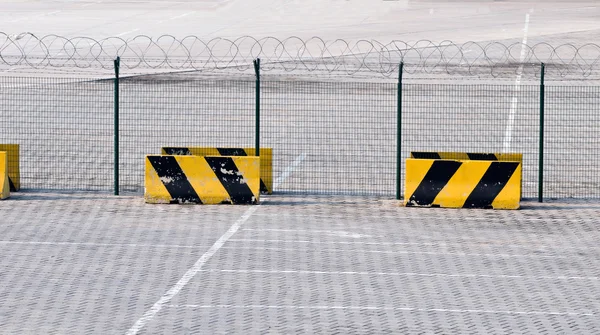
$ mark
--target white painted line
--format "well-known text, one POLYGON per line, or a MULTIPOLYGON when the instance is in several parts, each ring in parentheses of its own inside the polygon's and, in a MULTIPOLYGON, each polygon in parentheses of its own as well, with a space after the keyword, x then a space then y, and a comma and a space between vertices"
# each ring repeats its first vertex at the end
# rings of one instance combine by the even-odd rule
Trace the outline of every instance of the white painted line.
POLYGON ((207 246, 172 245, 150 244, 130 244, 108 243, 80 242, 82 243, 74 242, 54 242, 32 241, 0 241, 0 245, 39 245, 62 246, 89 246, 112 247, 123 247, 146 248, 183 248, 187 249, 204 248, 209 247, 207 246))
MULTIPOLYGON (((568 255, 563 256, 561 255, 557 256, 553 255, 540 255, 536 254, 534 255, 512 254, 488 254, 466 253, 427 252, 407 251, 368 250, 345 249, 316 249, 315 251, 321 252, 364 253, 394 254, 433 255, 460 256, 462 257, 467 256, 488 257, 511 258, 571 258, 576 256, 583 257, 589 257, 589 255, 568 255)), ((283 248, 271 247, 223 247, 223 249, 236 249, 264 251, 266 250, 277 251, 293 251, 305 253, 304 249, 283 248)))
POLYGON ((508 275, 496 275, 474 274, 454 274, 432 273, 405 273, 383 272, 365 272, 343 271, 315 271, 293 270, 229 270, 225 269, 223 270, 214 269, 210 270, 202 270, 203 272, 238 273, 254 273, 277 274, 314 274, 337 275, 350 275, 373 276, 395 276, 418 277, 466 278, 488 278, 511 279, 526 279, 539 280, 543 279, 554 280, 579 280, 600 281, 600 277, 566 276, 530 276, 508 275))
POLYGON ((295 170, 305 159, 307 155, 304 153, 302 153, 293 161, 275 181, 273 187, 276 188, 282 184, 295 170))
POLYGON ((221 249, 227 240, 236 233, 239 229, 252 215, 260 206, 251 206, 229 229, 226 233, 221 236, 206 253, 201 256, 196 262, 183 276, 176 284, 172 287, 139 319, 136 322, 128 331, 126 334, 131 335, 137 334, 163 307, 167 303, 184 288, 187 283, 199 272, 207 261, 220 249, 221 249))
MULTIPOLYGON (((173 297, 179 293, 187 284, 202 268, 211 257, 220 249, 225 249, 224 245, 240 228, 258 209, 260 205, 252 206, 230 227, 228 231, 224 234, 212 245, 208 251, 199 258, 196 262, 183 276, 176 284, 172 287, 147 311, 135 323, 128 331, 126 335, 134 335, 139 333, 173 297)), ((298 159, 287 168, 286 171, 291 171, 287 174, 285 173, 277 179, 276 184, 284 181, 291 173, 299 163, 295 163, 298 159)))
POLYGON ((193 11, 180 15, 173 17, 172 17, 168 20, 174 20, 182 18, 193 14, 197 12, 196 11, 193 11))
POLYGON ((324 235, 340 237, 354 238, 371 237, 371 235, 366 235, 345 231, 318 230, 312 230, 290 229, 242 229, 245 230, 272 231, 277 232, 305 232, 310 231, 308 232, 324 235))
POLYGON ((53 15, 62 12, 61 10, 57 10, 52 12, 46 13, 41 14, 28 17, 24 17, 17 19, 9 21, 6 22, 8 23, 13 23, 26 20, 38 18, 42 17, 47 16, 53 15))
MULTIPOLYGON (((358 244, 363 245, 375 245, 379 246, 390 245, 420 245, 418 246, 427 245, 435 246, 439 245, 443 245, 446 243, 414 243, 392 242, 374 242, 352 241, 320 241, 298 240, 281 240, 259 239, 232 239, 229 241, 236 242, 251 242, 274 243, 288 243, 311 244, 333 244, 356 245, 358 244)), ((505 247, 505 245, 501 245, 501 247, 505 247)))
MULTIPOLYGON (((470 241, 462 240, 459 242, 450 243, 441 241, 437 242, 376 242, 354 241, 322 241, 300 240, 284 240, 262 239, 229 239, 233 242, 245 242, 280 243, 316 244, 325 244, 360 245, 386 246, 403 245, 432 246, 448 247, 449 246, 459 246, 463 247, 467 245, 475 244, 479 247, 484 248, 524 248, 540 250, 544 249, 557 250, 563 250, 567 249, 572 250, 581 250, 600 249, 600 247, 586 246, 575 247, 550 245, 542 245, 536 244, 530 241, 523 241, 521 245, 515 244, 505 244, 498 241, 470 241)), ((313 231, 306 230, 306 232, 311 232, 313 231)), ((375 236, 378 237, 386 237, 384 236, 375 236)), ((250 229, 243 229, 244 231, 250 229)))
POLYGON ((218 308, 239 309, 306 309, 329 310, 364 310, 397 311, 431 312, 450 313, 462 313, 485 314, 501 314, 524 315, 543 315, 566 316, 596 316, 591 312, 564 312, 542 311, 519 311, 487 310, 465 309, 431 309, 421 308, 399 307, 362 306, 324 306, 320 305, 312 306, 280 305, 169 305, 166 307, 175 308, 187 308, 210 309, 218 308))
MULTIPOLYGON (((462 222, 467 221, 480 221, 491 222, 498 221, 504 224, 508 218, 499 216, 494 218, 488 217, 449 217, 441 215, 439 216, 412 216, 390 215, 377 215, 377 213, 373 213, 364 216, 364 218, 371 219, 375 218, 388 219, 401 219, 425 221, 430 220, 438 220, 442 219, 445 221, 458 221, 462 222)), ((285 217, 312 218, 321 218, 340 219, 357 218, 357 214, 353 213, 345 216, 343 215, 331 215, 309 214, 287 214, 286 212, 285 217)), ((512 217, 511 220, 522 222, 533 221, 546 221, 549 219, 543 218, 512 217)), ((256 216, 269 217, 282 217, 282 214, 278 214, 263 213, 256 216)), ((578 222, 585 221, 585 219, 572 219, 564 218, 563 221, 576 221, 578 222)), ((371 222, 376 224, 379 222, 371 222)))
POLYGON ((120 37, 125 35, 139 31, 139 29, 137 28, 130 31, 127 31, 116 35, 116 37, 120 37))
POLYGON ((517 76, 515 82, 515 86, 510 108, 509 113, 509 118, 505 134, 503 145, 503 152, 509 152, 511 148, 512 134, 517 107, 518 101, 518 95, 520 91, 521 81, 524 65, 523 63, 525 59, 528 36, 529 23, 530 19, 530 14, 526 13, 525 19, 524 36, 522 41, 520 59, 520 65, 517 71, 517 76))

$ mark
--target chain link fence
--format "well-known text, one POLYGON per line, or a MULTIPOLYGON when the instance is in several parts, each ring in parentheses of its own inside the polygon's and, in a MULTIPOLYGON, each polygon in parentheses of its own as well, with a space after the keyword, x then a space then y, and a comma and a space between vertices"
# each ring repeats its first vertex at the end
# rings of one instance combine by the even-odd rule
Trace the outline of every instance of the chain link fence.
MULTIPOLYGON (((258 130, 262 147, 273 148, 273 166, 276 192, 372 195, 391 197, 396 196, 398 138, 400 138, 400 179, 404 179, 404 161, 412 151, 511 152, 523 153, 523 195, 527 198, 537 197, 539 191, 540 83, 512 84, 466 83, 416 83, 406 80, 401 86, 394 82, 297 81, 272 77, 260 82, 260 129, 256 128, 256 84, 253 77, 221 80, 198 77, 151 76, 120 79, 119 102, 119 149, 115 152, 115 82, 111 80, 0 77, 0 143, 15 143, 21 146, 21 176, 23 189, 40 189, 112 192, 114 187, 115 153, 119 154, 119 192, 139 194, 143 192, 144 155, 158 153, 165 146, 254 147, 258 130), (277 183, 277 177, 287 176, 283 183, 277 183), (399 87, 402 103, 398 109, 399 87), (398 132, 399 115, 402 126, 398 132)), ((600 149, 600 86, 551 85, 545 86, 544 196, 552 198, 577 197, 600 198, 600 165, 598 153, 600 149)))

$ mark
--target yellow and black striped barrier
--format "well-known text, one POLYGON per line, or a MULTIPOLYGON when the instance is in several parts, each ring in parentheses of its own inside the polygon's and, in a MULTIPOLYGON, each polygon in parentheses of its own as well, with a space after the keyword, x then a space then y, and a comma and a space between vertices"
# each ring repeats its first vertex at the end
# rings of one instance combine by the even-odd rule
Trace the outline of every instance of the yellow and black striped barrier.
POLYGON ((8 175, 8 162, 7 153, 4 151, 0 151, 0 200, 7 199, 10 195, 10 191, 8 175))
POLYGON ((225 203, 236 204, 258 204, 260 194, 260 162, 258 157, 202 156, 152 155, 147 155, 145 166, 145 202, 150 203, 182 203, 215 204, 225 203))
MULTIPOLYGON (((185 155, 208 156, 255 156, 255 148, 227 148, 205 147, 162 147, 161 151, 163 155, 185 155)), ((260 151, 261 184, 260 189, 261 193, 266 194, 272 194, 273 190, 273 180, 272 157, 272 148, 261 148, 260 151)))
POLYGON ((19 191, 21 187, 20 182, 19 154, 19 144, 0 144, 0 151, 6 152, 7 156, 8 164, 8 180, 11 193, 19 191))
MULTIPOLYGON (((454 152, 411 152, 409 157, 417 159, 438 159, 461 160, 491 161, 510 161, 523 163, 523 153, 476 153, 454 152)), ((521 181, 523 178, 521 168, 521 181)), ((520 199, 522 199, 522 194, 520 194, 520 199)))
POLYGON ((454 208, 482 208, 505 209, 516 209, 520 208, 521 182, 521 174, 522 166, 521 162, 497 161, 463 160, 423 159, 406 159, 406 178, 404 204, 408 206, 454 208))

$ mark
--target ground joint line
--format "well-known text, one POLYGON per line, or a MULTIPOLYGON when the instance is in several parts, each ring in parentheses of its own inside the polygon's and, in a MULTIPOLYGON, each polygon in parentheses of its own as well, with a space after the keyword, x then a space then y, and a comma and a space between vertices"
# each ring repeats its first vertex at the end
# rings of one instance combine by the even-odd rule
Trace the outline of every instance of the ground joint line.
MULTIPOLYGON (((256 206, 251 206, 210 248, 207 252, 202 255, 196 262, 183 276, 176 284, 172 287, 147 311, 135 323, 126 333, 128 335, 134 335, 139 333, 171 299, 181 291, 197 273, 201 271, 204 265, 240 228, 256 211, 260 205, 256 206)), ((278 185, 284 181, 296 168, 305 158, 306 154, 301 154, 285 171, 277 180, 275 184, 278 185)))
POLYGON ((528 39, 528 33, 530 17, 530 13, 526 13, 524 30, 524 34, 522 42, 520 58, 520 65, 518 69, 514 87, 514 91, 511 103, 509 114, 509 118, 505 134, 503 145, 503 152, 506 153, 510 151, 512 138, 512 134, 517 107, 518 101, 518 94, 520 90, 521 81, 524 67, 524 63, 526 54, 526 50, 528 39))

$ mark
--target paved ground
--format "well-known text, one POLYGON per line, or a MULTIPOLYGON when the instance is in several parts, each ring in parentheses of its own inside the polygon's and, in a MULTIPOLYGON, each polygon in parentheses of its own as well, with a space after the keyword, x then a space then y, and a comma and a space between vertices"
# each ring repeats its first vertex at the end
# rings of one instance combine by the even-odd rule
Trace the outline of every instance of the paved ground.
POLYGON ((374 198, 271 196, 259 206, 180 206, 144 205, 140 197, 119 197, 41 193, 21 193, 0 204, 0 269, 0 334, 221 334, 230 333, 263 334, 317 333, 364 334, 592 334, 600 331, 600 269, 597 221, 599 202, 556 202, 548 204, 525 202, 521 211, 415 209, 399 207, 395 201, 374 198))

